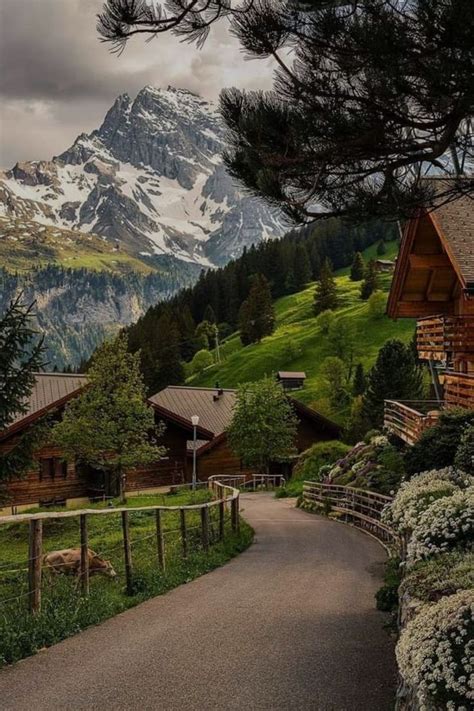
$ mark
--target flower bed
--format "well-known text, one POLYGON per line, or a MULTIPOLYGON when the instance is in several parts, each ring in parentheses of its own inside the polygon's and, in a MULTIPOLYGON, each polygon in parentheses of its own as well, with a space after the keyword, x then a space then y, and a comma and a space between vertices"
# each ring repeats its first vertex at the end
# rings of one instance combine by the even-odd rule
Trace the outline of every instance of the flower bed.
POLYGON ((410 621, 402 632, 396 648, 397 660, 402 678, 415 690, 415 698, 421 711, 436 708, 456 709, 458 711, 470 709, 474 701, 474 590, 466 590, 444 598, 434 604, 424 606, 414 619, 410 621))

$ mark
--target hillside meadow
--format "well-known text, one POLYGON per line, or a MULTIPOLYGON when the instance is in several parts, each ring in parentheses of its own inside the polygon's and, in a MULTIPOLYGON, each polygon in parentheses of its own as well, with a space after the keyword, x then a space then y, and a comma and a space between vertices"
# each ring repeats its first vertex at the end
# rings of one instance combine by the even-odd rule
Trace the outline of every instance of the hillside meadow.
MULTIPOLYGON (((333 355, 326 335, 321 332, 313 311, 313 302, 316 283, 312 282, 300 292, 278 299, 275 303, 276 325, 275 332, 260 343, 242 347, 238 333, 233 334, 221 346, 221 363, 209 367, 202 373, 189 379, 189 384, 196 386, 214 386, 217 380, 221 387, 237 387, 240 383, 257 380, 281 370, 305 371, 307 376, 305 387, 297 392, 298 399, 341 421, 347 411, 333 411, 328 401, 328 389, 321 372, 321 366, 326 357, 333 355)), ((351 282, 348 268, 338 272, 336 279, 340 304, 335 313, 336 320, 349 319, 356 333, 356 353, 355 362, 361 362, 366 371, 372 366, 382 345, 389 339, 396 338, 408 343, 413 336, 415 322, 409 319, 394 321, 385 316, 378 318, 370 317, 368 304, 359 298, 361 282, 351 282)), ((381 290, 388 295, 391 279, 391 274, 383 274, 379 276, 381 290)), ((387 253, 380 258, 393 260, 397 250, 396 242, 387 244, 387 253)), ((375 245, 363 254, 367 260, 375 256, 375 245)))

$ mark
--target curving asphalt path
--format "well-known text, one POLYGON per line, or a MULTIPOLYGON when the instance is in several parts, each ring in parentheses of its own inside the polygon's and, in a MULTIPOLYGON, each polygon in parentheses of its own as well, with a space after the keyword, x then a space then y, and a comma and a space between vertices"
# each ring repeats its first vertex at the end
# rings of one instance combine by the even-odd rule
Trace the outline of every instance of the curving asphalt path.
POLYGON ((374 594, 379 584, 384 553, 379 544, 361 532, 293 508, 289 500, 277 500, 266 494, 249 494, 242 497, 243 514, 256 531, 255 542, 246 552, 216 571, 143 604, 59 644, 0 673, 0 705, 3 711, 110 710, 150 711, 265 710, 384 711, 392 708, 395 685, 395 666, 392 642, 383 627, 383 616, 374 609, 374 594))

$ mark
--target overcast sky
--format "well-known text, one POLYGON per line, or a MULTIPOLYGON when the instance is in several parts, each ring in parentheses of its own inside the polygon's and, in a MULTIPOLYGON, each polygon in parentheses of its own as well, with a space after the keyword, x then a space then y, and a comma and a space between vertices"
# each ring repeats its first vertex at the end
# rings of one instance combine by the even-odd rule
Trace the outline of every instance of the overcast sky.
POLYGON ((236 42, 222 25, 214 29, 204 48, 200 50, 166 34, 147 43, 138 37, 129 43, 120 58, 110 53, 108 45, 98 41, 95 16, 102 6, 102 0, 0 0, 0 115, 1 123, 0 146, 0 167, 10 167, 18 160, 49 159, 71 145, 78 134, 96 128, 116 96, 126 91, 133 96, 146 84, 162 87, 169 85, 191 89, 209 99, 216 100, 222 87, 267 88, 271 85, 271 62, 245 61, 236 42))

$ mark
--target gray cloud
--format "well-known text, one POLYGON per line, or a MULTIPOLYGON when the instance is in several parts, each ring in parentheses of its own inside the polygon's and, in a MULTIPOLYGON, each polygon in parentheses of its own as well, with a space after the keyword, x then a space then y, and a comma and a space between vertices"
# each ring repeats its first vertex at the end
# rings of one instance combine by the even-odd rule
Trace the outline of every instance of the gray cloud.
POLYGON ((0 165, 9 166, 18 160, 48 159, 70 145, 78 133, 95 128, 116 96, 126 91, 132 95, 145 85, 165 86, 169 84, 190 89, 214 101, 223 87, 268 88, 271 84, 272 65, 270 61, 260 62, 245 61, 236 42, 222 25, 214 29, 203 50, 179 42, 177 38, 166 35, 147 43, 136 37, 120 57, 110 53, 108 46, 98 41, 95 25, 95 16, 102 6, 101 0, 0 0, 0 94, 1 106, 0 165))

